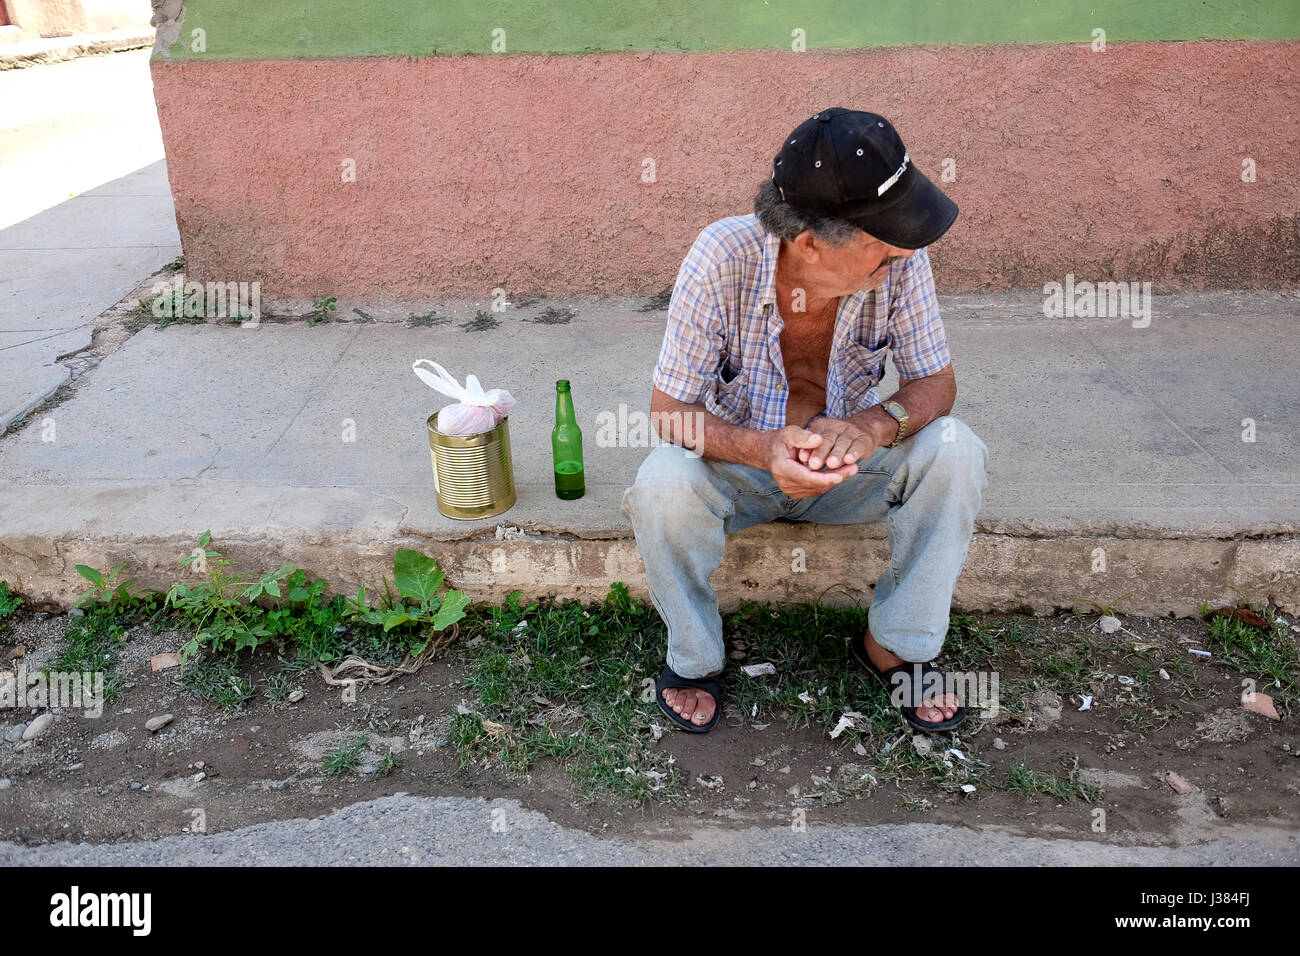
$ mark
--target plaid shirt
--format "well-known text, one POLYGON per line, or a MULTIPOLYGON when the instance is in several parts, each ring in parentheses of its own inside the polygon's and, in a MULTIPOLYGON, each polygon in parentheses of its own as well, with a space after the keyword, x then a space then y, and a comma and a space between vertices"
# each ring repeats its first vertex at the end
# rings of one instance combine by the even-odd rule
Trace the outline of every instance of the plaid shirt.
MULTIPOLYGON (((669 306, 668 323, 654 378, 655 388, 680 401, 692 404, 703 401, 708 411, 731 424, 765 430, 784 427, 788 388, 778 340, 785 323, 776 304, 775 277, 780 240, 764 231, 754 214, 716 221, 701 232, 681 265, 669 306)), ((831 349, 824 415, 842 419, 880 402, 875 387, 883 375, 885 358, 892 351, 894 365, 903 379, 921 378, 940 372, 950 361, 926 248, 893 264, 881 286, 840 298, 831 349)))

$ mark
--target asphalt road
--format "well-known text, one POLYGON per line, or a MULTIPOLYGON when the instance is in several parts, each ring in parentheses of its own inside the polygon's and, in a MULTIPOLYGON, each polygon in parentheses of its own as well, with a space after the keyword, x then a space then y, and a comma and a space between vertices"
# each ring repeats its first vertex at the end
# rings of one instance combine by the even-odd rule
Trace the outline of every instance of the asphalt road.
POLYGON ((995 829, 979 830, 927 824, 838 827, 718 829, 695 830, 686 840, 618 841, 562 827, 508 799, 421 798, 397 795, 354 805, 318 818, 274 822, 205 835, 185 835, 150 841, 98 846, 66 844, 29 847, 0 842, 0 865, 134 866, 381 865, 872 865, 876 866, 1103 865, 1149 866, 1286 865, 1300 864, 1300 834, 1273 829, 1242 826, 1231 831, 1231 840, 1201 841, 1182 847, 1124 847, 1095 842, 1026 838, 995 829))

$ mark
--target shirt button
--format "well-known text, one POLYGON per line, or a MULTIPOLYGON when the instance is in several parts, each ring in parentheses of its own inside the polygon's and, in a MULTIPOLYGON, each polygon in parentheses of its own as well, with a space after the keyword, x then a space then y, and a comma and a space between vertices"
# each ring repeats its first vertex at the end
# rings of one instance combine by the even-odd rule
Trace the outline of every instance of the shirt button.
POLYGON ((780 390, 784 390, 785 386, 784 387, 784 383, 779 382, 775 384, 778 391, 780 390))

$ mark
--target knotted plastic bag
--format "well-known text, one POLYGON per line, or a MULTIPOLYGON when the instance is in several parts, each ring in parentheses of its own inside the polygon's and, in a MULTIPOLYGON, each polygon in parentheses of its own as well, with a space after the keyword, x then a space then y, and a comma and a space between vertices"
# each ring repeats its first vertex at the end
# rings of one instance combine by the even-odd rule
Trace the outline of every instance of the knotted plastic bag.
POLYGON ((438 412, 437 429, 440 434, 464 436, 480 434, 496 428, 515 405, 517 400, 505 389, 483 390, 476 375, 468 374, 464 387, 442 366, 430 360, 422 359, 413 363, 413 370, 426 384, 458 402, 446 406, 438 412), (421 368, 422 364, 431 368, 421 368))

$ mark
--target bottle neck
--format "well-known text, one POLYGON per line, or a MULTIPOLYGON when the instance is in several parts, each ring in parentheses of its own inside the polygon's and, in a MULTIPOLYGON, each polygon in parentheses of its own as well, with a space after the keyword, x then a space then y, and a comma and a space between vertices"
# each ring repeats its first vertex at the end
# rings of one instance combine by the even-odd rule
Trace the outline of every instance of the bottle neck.
POLYGON ((557 391, 556 398, 556 416, 557 422, 562 421, 568 423, 574 422, 575 418, 575 414, 572 399, 572 393, 569 391, 557 391))

